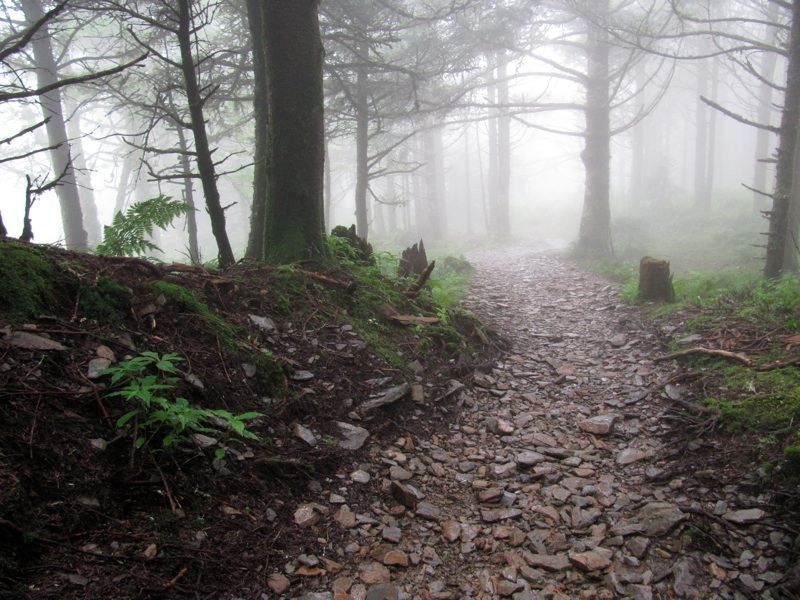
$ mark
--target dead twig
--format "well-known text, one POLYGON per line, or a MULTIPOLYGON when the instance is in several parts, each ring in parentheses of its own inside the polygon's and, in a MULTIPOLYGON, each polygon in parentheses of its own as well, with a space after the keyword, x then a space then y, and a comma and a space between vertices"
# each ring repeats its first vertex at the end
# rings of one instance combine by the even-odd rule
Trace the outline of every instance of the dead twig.
POLYGON ((742 354, 732 352, 723 350, 699 347, 695 347, 678 352, 663 356, 653 358, 654 362, 661 362, 685 356, 696 354, 719 357, 741 362, 747 366, 752 367, 756 366, 754 362, 748 357, 742 354))

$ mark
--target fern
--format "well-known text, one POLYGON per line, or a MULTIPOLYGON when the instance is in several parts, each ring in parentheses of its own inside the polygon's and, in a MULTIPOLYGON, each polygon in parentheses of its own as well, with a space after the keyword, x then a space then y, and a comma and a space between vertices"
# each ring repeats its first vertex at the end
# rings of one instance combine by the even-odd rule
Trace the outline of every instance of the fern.
POLYGON ((176 217, 183 215, 193 209, 185 202, 174 200, 168 196, 161 195, 135 204, 128 209, 125 214, 118 212, 114 217, 112 225, 104 227, 104 238, 102 243, 97 246, 96 253, 102 255, 131 256, 142 256, 146 251, 161 252, 160 248, 146 239, 152 235, 154 226, 163 229, 168 227, 176 217))

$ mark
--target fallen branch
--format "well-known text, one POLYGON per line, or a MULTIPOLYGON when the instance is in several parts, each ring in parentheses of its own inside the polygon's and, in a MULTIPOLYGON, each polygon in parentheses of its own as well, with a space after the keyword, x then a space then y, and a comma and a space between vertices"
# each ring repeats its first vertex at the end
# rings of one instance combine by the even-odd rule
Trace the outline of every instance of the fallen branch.
POLYGON ((755 363, 748 357, 741 354, 723 350, 697 347, 659 357, 653 358, 654 362, 661 362, 685 356, 696 354, 719 357, 741 362, 750 367, 756 367, 755 363))

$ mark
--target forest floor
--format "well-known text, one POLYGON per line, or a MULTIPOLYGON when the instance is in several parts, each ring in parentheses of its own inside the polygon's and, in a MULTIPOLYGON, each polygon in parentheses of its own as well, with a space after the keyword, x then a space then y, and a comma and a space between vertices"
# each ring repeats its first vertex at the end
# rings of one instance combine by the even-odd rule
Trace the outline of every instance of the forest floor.
MULTIPOLYGON (((273 304, 275 280, 208 273, 176 274, 213 302, 215 313, 242 326, 249 349, 260 345, 278 359, 292 402, 260 392, 253 373, 264 367, 227 353, 194 313, 169 301, 147 319, 148 296, 141 295, 137 322, 109 327, 74 317, 77 309, 4 330, 0 360, 0 598, 304 598, 308 600, 470 598, 795 598, 800 587, 796 571, 797 512, 792 493, 760 480, 757 465, 770 459, 756 434, 725 431, 716 412, 696 403, 710 391, 697 370, 664 355, 708 341, 686 329, 686 315, 675 313, 655 321, 619 300, 617 286, 533 244, 477 251, 467 257, 478 269, 463 304, 510 341, 511 345, 467 320, 454 319, 462 340, 426 336, 424 323, 407 327, 392 340, 401 364, 374 350, 377 345, 313 280, 303 290, 304 311, 296 297, 280 312, 273 304), (189 399, 220 404, 235 413, 258 409, 267 416, 252 420, 252 429, 269 442, 228 443, 223 461, 213 451, 225 443, 200 437, 170 453, 149 446, 135 451, 129 431, 110 422, 121 415, 90 368, 99 357, 113 363, 136 349, 179 353, 204 388, 189 399), (389 402, 407 382, 411 392, 389 402)), ((385 307, 374 313, 374 322, 392 321, 385 307)), ((86 267, 109 274, 107 262, 86 267)))

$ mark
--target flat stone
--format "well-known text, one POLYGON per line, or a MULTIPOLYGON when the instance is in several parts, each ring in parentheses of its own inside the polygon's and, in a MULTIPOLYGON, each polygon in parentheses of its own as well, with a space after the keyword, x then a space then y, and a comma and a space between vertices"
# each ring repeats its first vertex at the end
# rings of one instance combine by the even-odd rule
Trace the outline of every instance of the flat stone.
POLYGON ((398 527, 390 527, 388 526, 383 528, 381 535, 382 539, 389 541, 393 543, 399 543, 402 538, 402 530, 398 527))
POLYGON ((664 535, 668 533, 686 518, 684 514, 676 505, 663 502, 653 502, 646 505, 636 513, 636 518, 638 522, 643 528, 643 532, 649 537, 664 535))
POLYGON ((600 415, 581 421, 578 425, 581 430, 596 435, 608 435, 612 430, 617 417, 614 415, 600 415))
POLYGON ((355 482, 364 484, 370 482, 371 478, 370 474, 365 471, 361 470, 356 470, 350 474, 351 480, 355 482))
POLYGON ((438 521, 441 517, 441 513, 440 509, 433 505, 427 502, 420 502, 415 512, 416 516, 429 520, 438 521))
POLYGON ((302 505, 294 512, 294 522, 302 529, 310 528, 318 522, 323 515, 327 515, 329 511, 328 509, 315 503, 307 503, 302 505))
POLYGON ((523 451, 515 457, 515 460, 518 465, 523 468, 529 468, 547 460, 544 455, 534 451, 523 451))
POLYGON ((619 465, 626 465, 648 458, 648 453, 639 449, 631 448, 627 448, 618 454, 616 461, 619 465))
POLYGON ((740 524, 748 524, 760 521, 766 517, 766 512, 760 509, 754 508, 727 512, 722 515, 722 518, 730 522, 740 524))
POLYGON ((360 573, 359 578, 365 585, 386 584, 390 583, 391 575, 388 569, 383 565, 377 562, 373 562, 368 564, 363 564, 359 566, 360 573))
POLYGON ((383 559, 383 564, 390 566, 409 567, 409 559, 408 555, 404 552, 397 550, 391 550, 386 553, 383 559))
POLYGON ((397 587, 388 583, 373 585, 366 593, 365 600, 398 600, 399 595, 399 591, 397 587))
POLYGON ((590 551, 588 552, 570 554, 568 558, 571 563, 578 568, 586 572, 606 569, 612 565, 611 561, 597 552, 590 551))
POLYGON ((501 597, 510 597, 524 587, 521 582, 514 582, 503 579, 501 579, 496 582, 495 589, 496 594, 501 597))
POLYGON ((24 331, 15 331, 6 337, 6 341, 10 343, 11 346, 24 349, 45 351, 54 350, 60 351, 68 348, 60 343, 51 339, 28 332, 24 331))
POLYGON ((402 484, 396 481, 391 481, 391 492, 394 499, 402 505, 410 509, 415 510, 420 502, 425 496, 418 490, 409 484, 402 484))
POLYGON ((257 315, 250 314, 248 316, 253 323, 258 327, 267 333, 273 333, 277 331, 274 321, 270 318, 257 315))
POLYGON ((481 510, 481 517, 484 522, 490 523, 510 519, 514 519, 520 517, 522 513, 521 509, 511 508, 507 508, 505 509, 481 510))
POLYGON ((550 571, 559 571, 568 568, 570 565, 570 561, 568 556, 563 554, 554 555, 544 554, 526 554, 525 559, 531 567, 539 568, 550 571))
POLYGON ((403 481, 411 479, 414 474, 399 466, 391 466, 389 472, 390 479, 399 481, 403 481))

